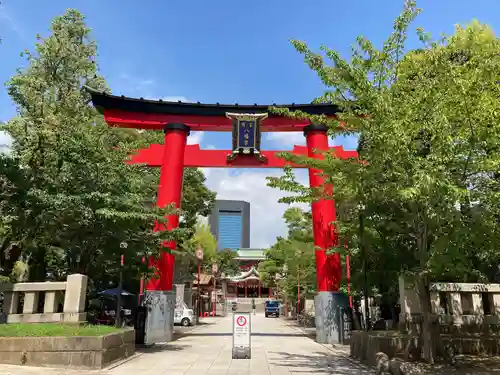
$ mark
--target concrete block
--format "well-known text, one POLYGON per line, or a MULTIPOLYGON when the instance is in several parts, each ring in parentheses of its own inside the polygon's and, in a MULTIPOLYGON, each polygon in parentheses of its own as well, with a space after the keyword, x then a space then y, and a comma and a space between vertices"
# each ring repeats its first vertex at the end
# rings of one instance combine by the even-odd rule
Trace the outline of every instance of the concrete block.
POLYGON ((87 286, 88 281, 88 277, 84 275, 78 274, 74 274, 67 277, 65 296, 64 305, 64 313, 81 313, 84 311, 87 286))
POLYGON ((55 313, 57 312, 58 302, 58 296, 56 291, 48 291, 45 293, 44 308, 44 312, 45 314, 50 313, 55 313))
POLYGON ((37 312, 39 299, 39 292, 26 292, 24 296, 23 313, 24 314, 33 314, 37 312))
POLYGON ((4 292, 4 310, 8 315, 13 314, 17 314, 18 312, 19 300, 19 293, 15 292, 4 292))
POLYGON ((135 332, 132 328, 125 331, 102 336, 82 337, 75 336, 69 337, 10 337, 0 338, 0 363, 18 365, 75 368, 101 369, 116 361, 132 356, 135 352, 135 332))
POLYGON ((334 344, 340 342, 340 307, 345 309, 349 307, 348 297, 343 292, 318 292, 315 298, 315 314, 316 336, 316 342, 323 344, 334 344))

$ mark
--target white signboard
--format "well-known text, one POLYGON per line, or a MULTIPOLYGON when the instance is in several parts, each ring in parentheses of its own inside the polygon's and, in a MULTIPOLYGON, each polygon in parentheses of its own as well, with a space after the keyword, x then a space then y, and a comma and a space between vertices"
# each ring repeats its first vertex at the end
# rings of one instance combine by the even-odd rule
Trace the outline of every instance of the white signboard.
POLYGON ((233 359, 242 358, 250 358, 251 336, 251 314, 248 312, 235 312, 233 315, 233 359))

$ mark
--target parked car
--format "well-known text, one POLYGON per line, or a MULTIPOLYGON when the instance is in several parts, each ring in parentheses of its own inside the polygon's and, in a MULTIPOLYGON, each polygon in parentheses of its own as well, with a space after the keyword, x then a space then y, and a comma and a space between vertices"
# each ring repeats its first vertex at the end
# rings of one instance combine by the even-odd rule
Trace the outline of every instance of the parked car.
POLYGON ((265 317, 273 316, 278 317, 279 317, 279 312, 280 310, 279 305, 279 301, 266 301, 265 304, 265 317))
POLYGON ((188 308, 186 304, 184 302, 181 308, 176 308, 174 311, 174 324, 180 325, 185 327, 190 326, 194 323, 194 314, 193 309, 188 308))

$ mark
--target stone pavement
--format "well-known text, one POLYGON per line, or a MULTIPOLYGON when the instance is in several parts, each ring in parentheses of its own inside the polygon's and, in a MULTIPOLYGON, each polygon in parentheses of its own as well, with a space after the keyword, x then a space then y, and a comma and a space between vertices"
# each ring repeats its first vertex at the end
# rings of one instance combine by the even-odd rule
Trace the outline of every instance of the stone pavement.
POLYGON ((216 375, 255 375, 314 374, 318 375, 327 374, 348 375, 371 374, 372 372, 348 358, 340 351, 335 351, 331 346, 321 345, 306 337, 298 330, 281 319, 265 318, 262 313, 252 317, 252 358, 248 360, 232 360, 232 336, 231 317, 216 319, 213 324, 209 324, 198 327, 176 341, 166 345, 158 345, 141 353, 116 367, 100 371, 60 370, 10 366, 0 366, 0 375, 50 375, 123 375, 127 374, 142 375, 197 375, 201 374, 216 375))

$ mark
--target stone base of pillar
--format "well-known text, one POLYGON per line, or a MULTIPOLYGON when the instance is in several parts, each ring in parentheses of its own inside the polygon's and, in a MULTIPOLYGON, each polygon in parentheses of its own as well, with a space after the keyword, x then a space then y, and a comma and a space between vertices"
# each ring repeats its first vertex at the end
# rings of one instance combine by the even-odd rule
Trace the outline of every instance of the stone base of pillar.
POLYGON ((174 291, 147 291, 144 296, 143 305, 146 309, 145 333, 144 342, 147 345, 152 345, 156 343, 169 342, 173 341, 174 325, 174 313, 176 301, 176 295, 174 291))
POLYGON ((323 344, 336 344, 340 343, 340 330, 341 308, 349 308, 349 303, 348 296, 341 292, 318 292, 315 298, 315 314, 316 336, 316 342, 323 344))

